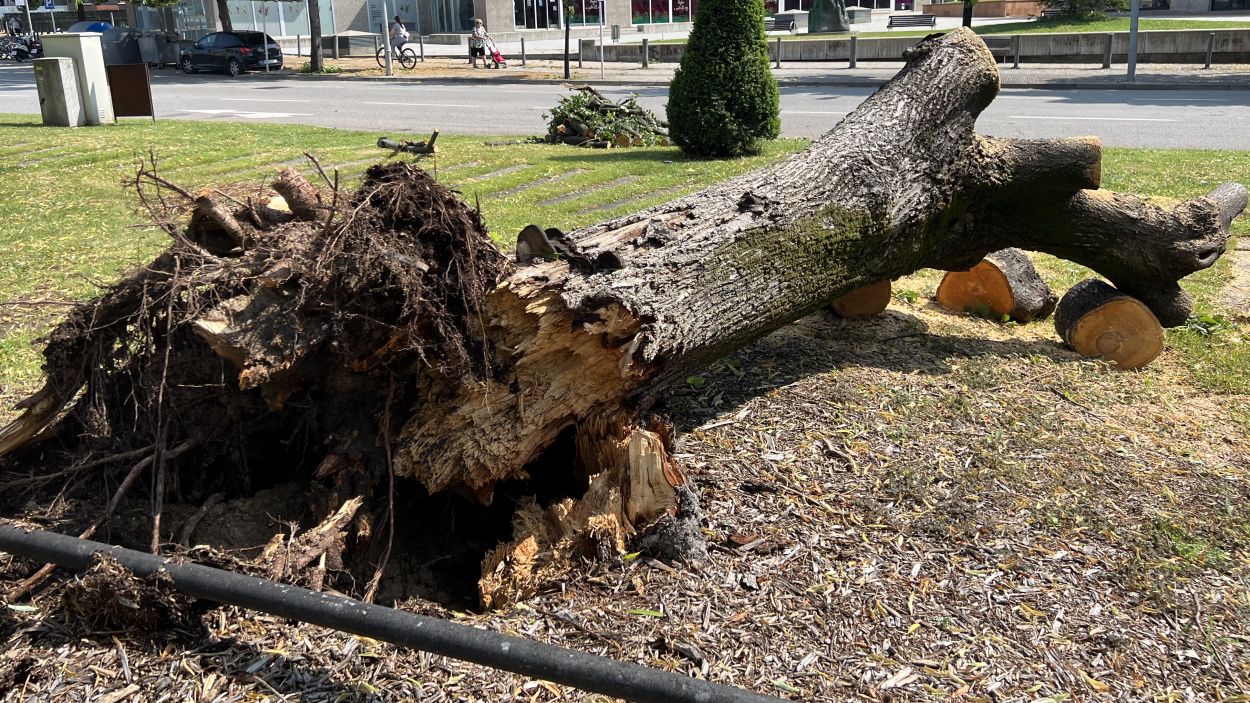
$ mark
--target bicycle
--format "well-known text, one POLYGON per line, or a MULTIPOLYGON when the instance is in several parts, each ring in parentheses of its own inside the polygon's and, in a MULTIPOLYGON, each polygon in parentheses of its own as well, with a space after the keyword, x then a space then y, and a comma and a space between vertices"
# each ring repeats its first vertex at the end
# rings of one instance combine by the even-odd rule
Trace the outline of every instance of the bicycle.
MULTIPOLYGON (((401 49, 397 50, 392 49, 392 60, 398 62, 403 68, 408 69, 414 68, 418 60, 417 56, 414 50, 405 45, 401 49)), ((387 47, 384 46, 379 48, 376 55, 376 59, 379 67, 385 68, 386 53, 387 47)))

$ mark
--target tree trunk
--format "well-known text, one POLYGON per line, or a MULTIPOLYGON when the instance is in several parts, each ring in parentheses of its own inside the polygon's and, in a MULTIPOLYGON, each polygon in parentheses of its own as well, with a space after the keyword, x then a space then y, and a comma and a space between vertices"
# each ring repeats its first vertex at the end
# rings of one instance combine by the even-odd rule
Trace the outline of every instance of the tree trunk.
POLYGON ((963 6, 962 23, 962 27, 971 27, 972 25, 973 13, 975 2, 974 0, 964 0, 963 6))
POLYGON ((319 0, 308 0, 309 25, 310 37, 310 64, 311 72, 315 74, 321 73, 323 69, 322 34, 319 0))
POLYGON ((1085 356, 1105 358, 1123 369, 1135 369, 1146 365, 1162 352, 1164 344, 1163 330, 1155 316, 1145 305, 1097 279, 1087 279, 1072 287, 1065 295, 1060 303, 1054 320, 1057 333, 1071 348, 1085 356))
MULTIPOLYGON (((1208 196, 1169 206, 1099 190, 1100 150, 1096 139, 1008 140, 977 136, 973 123, 998 92, 994 57, 969 29, 926 39, 906 53, 907 68, 806 150, 779 163, 649 210, 563 234, 556 227, 528 226, 521 267, 506 266, 487 242, 478 215, 406 164, 372 168, 355 197, 324 196, 296 222, 244 237, 261 243, 254 254, 227 261, 184 246, 135 275, 178 281, 180 260, 198 261, 193 290, 216 308, 187 304, 188 325, 136 323, 121 312, 148 300, 184 300, 150 291, 145 281, 124 282, 102 299, 112 313, 79 310, 80 325, 51 336, 48 387, 32 400, 32 412, 0 433, 4 447, 17 447, 34 436, 87 384, 72 421, 87 424, 100 416, 101 395, 82 374, 107 362, 84 356, 118 348, 117 341, 73 337, 74 329, 118 336, 136 328, 197 336, 168 345, 195 361, 207 345, 238 371, 237 386, 221 383, 217 366, 203 378, 179 379, 176 393, 229 393, 231 398, 194 407, 230 407, 223 420, 202 416, 182 433, 219 431, 237 444, 262 431, 286 438, 274 425, 295 407, 315 407, 316 414, 295 416, 307 446, 328 446, 317 475, 342 480, 348 464, 419 481, 432 493, 455 490, 489 503, 499 482, 573 465, 577 495, 546 506, 524 500, 514 519, 514 540, 492 551, 483 562, 482 602, 493 607, 513 602, 566 571, 573 555, 617 555, 631 543, 667 558, 700 558, 697 500, 672 457, 672 429, 646 412, 670 383, 853 290, 923 269, 966 270, 992 251, 1015 245, 1070 258, 1138 291, 1145 304, 1175 320, 1188 303, 1175 281, 1214 262, 1223 250, 1230 220, 1246 206, 1246 189, 1229 183, 1208 196), (435 217, 412 215, 417 201, 434 208, 435 217), (363 313, 350 312, 363 300, 381 300, 363 313)), ((118 377, 163 378, 163 356, 151 351, 151 372, 118 377)), ((158 428, 129 411, 118 413, 118 424, 158 428)), ((163 349, 159 336, 152 343, 123 346, 136 352, 163 349)), ((128 401, 138 394, 121 388, 106 395, 128 401)))
POLYGON ((217 14, 222 31, 233 31, 232 21, 229 12, 228 0, 216 0, 217 14))

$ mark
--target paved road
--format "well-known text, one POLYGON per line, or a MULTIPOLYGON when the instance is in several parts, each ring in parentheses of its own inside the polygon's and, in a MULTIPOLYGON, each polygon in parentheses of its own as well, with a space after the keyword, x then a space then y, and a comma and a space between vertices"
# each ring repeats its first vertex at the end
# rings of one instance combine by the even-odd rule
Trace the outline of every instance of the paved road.
MULTIPOLYGON (((435 127, 449 133, 534 135, 543 131, 542 114, 566 91, 558 85, 516 84, 389 83, 368 81, 320 81, 182 74, 167 70, 154 72, 154 97, 159 118, 280 122, 358 129, 386 133, 427 133, 435 127)), ((1005 90, 978 122, 981 133, 1010 137, 1099 136, 1107 145, 1140 147, 1250 149, 1250 91, 1154 90, 1005 90)), ((815 137, 826 131, 873 91, 867 88, 789 87, 782 90, 782 123, 785 136, 815 137)), ((0 66, 0 112, 39 113, 32 69, 24 66, 0 66)), ((645 105, 662 112, 666 99, 666 87, 654 86, 614 87, 604 92, 619 97, 636 91, 645 105)))

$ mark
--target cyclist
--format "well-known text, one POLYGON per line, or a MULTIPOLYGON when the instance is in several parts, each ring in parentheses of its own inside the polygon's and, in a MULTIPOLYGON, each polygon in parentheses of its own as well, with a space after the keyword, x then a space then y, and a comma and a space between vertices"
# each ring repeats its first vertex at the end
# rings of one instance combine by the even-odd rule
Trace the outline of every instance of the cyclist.
POLYGON ((391 44, 395 53, 400 51, 409 37, 409 34, 398 15, 394 17, 394 21, 389 30, 389 36, 391 44))

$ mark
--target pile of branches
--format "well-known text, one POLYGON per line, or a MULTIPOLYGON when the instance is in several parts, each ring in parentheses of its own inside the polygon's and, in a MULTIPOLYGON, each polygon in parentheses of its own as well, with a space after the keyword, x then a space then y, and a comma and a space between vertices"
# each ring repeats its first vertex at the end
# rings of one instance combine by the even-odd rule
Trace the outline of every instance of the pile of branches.
POLYGON ((560 143, 591 148, 669 145, 668 123, 637 104, 637 96, 633 95, 619 103, 606 98, 589 85, 570 86, 576 93, 561 99, 552 111, 546 114, 549 118, 546 140, 551 143, 560 143))

